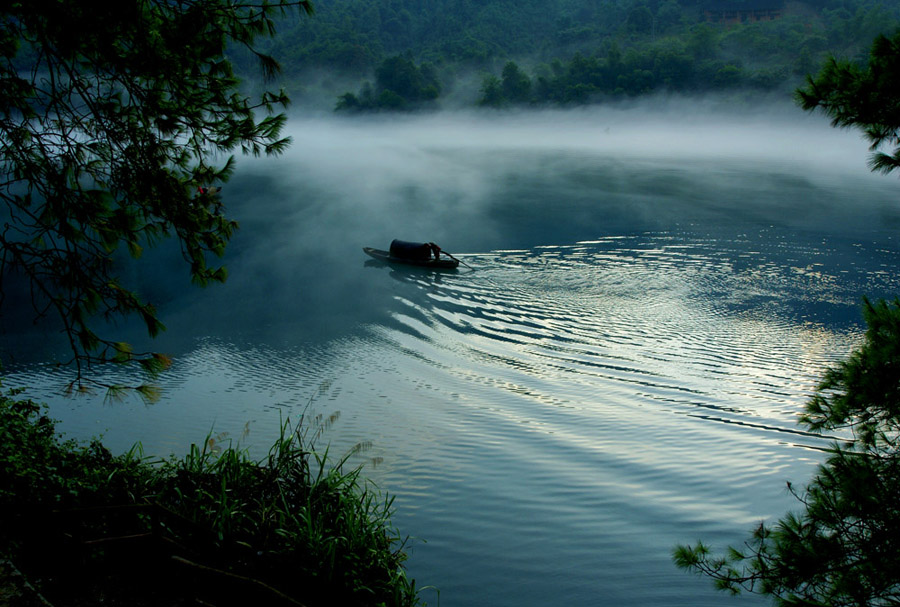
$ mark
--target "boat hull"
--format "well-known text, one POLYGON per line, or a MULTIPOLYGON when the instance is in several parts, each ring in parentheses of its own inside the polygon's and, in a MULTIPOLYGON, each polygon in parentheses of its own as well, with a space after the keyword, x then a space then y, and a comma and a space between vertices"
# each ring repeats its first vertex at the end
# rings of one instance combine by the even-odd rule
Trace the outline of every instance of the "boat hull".
POLYGON ((444 270, 454 269, 458 267, 459 263, 457 260, 449 259, 409 259, 392 256, 389 251, 367 247, 363 247, 364 252, 375 259, 388 263, 394 264, 444 270))

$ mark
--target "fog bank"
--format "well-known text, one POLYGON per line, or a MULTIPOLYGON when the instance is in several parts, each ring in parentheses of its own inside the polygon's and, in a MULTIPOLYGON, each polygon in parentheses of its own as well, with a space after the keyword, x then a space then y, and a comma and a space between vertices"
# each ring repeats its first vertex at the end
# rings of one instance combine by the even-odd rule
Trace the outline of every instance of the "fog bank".
POLYGON ((856 132, 831 128, 824 117, 808 114, 789 104, 734 108, 717 101, 661 100, 638 105, 535 112, 466 112, 405 116, 338 117, 293 115, 286 126, 294 144, 282 157, 239 159, 235 176, 223 189, 223 203, 241 226, 223 259, 230 272, 227 284, 201 289, 190 287, 187 268, 172 243, 147 252, 141 263, 124 268, 125 275, 159 310, 170 328, 163 341, 221 332, 253 319, 252 332, 285 333, 284 322, 298 325, 287 334, 331 335, 335 325, 365 320, 363 302, 376 311, 378 298, 390 295, 365 281, 363 246, 386 248, 393 238, 434 241, 456 255, 569 244, 604 237, 650 232, 750 239, 764 231, 776 230, 786 242, 835 242, 843 246, 876 241, 891 249, 900 223, 899 184, 894 176, 874 175, 867 168, 868 146, 856 132))
POLYGON ((763 222, 794 222, 799 227, 850 229, 861 221, 871 228, 871 217, 898 186, 895 178, 872 174, 867 170, 868 146, 856 132, 833 129, 822 116, 808 114, 789 104, 725 112, 717 103, 681 100, 637 106, 520 113, 446 113, 416 116, 379 116, 348 119, 294 116, 288 125, 295 144, 281 159, 243 159, 235 182, 229 185, 229 204, 251 226, 263 221, 279 232, 289 225, 319 248, 333 240, 379 246, 394 237, 448 241, 458 251, 557 244, 617 231, 663 230, 686 225, 714 229, 737 214, 763 222), (269 198, 247 206, 247 197, 268 192, 269 198), (534 214, 543 217, 532 227, 526 219, 534 214), (545 222, 549 215, 559 227, 555 230, 545 222))

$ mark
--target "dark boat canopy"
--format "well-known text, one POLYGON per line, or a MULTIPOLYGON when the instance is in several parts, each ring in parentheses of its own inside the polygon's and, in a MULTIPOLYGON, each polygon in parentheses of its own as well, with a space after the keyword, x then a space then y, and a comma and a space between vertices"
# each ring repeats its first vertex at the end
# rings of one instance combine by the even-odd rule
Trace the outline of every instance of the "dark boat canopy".
POLYGON ((430 259, 432 250, 428 243, 409 242, 396 239, 391 242, 390 249, 391 256, 403 259, 422 260, 426 260, 430 259))

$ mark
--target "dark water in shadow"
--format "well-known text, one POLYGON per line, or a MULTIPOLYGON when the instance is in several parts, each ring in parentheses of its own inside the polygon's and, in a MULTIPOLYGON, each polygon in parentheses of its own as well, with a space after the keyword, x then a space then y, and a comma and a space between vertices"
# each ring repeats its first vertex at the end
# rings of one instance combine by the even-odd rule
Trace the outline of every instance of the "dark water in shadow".
MULTIPOLYGON (((844 358, 861 337, 860 297, 894 297, 898 290, 896 232, 900 222, 896 180, 867 174, 863 143, 814 121, 761 115, 742 125, 705 115, 675 122, 668 113, 609 112, 475 118, 445 117, 374 123, 297 122, 297 144, 285 158, 245 163, 225 194, 243 226, 228 255, 231 278, 223 287, 188 291, 172 251, 158 251, 134 276, 159 303, 169 330, 153 347, 176 355, 174 367, 160 381, 164 398, 150 408, 135 402, 102 404, 102 395, 71 401, 54 394, 66 376, 46 364, 48 354, 36 348, 20 353, 4 383, 30 386, 74 436, 101 434, 118 450, 140 439, 150 453, 183 452, 213 427, 258 450, 266 447, 282 416, 297 416, 306 407, 340 418, 326 436, 339 454, 362 439, 373 445, 360 459, 369 477, 397 498, 395 524, 414 540, 408 569, 420 584, 439 587, 441 605, 708 605, 757 603, 717 595, 706 581, 674 570, 669 551, 677 542, 739 543, 753 525, 795 506, 783 483, 807 480, 829 439, 807 435, 795 426, 796 415, 826 366, 844 358), (436 240, 472 267, 441 274, 370 264, 360 247, 385 246, 393 237, 436 240)), ((18 333, 5 346, 26 345, 29 334, 18 333)))

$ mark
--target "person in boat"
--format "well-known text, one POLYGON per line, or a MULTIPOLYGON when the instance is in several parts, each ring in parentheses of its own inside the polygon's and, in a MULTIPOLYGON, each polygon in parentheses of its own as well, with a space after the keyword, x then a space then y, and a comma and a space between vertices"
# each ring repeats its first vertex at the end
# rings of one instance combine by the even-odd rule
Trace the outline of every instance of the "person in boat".
POLYGON ((428 261, 432 256, 438 261, 441 251, 440 247, 433 242, 423 243, 409 242, 394 239, 390 246, 390 254, 394 257, 405 259, 412 259, 422 261, 428 261))
POLYGON ((439 260, 440 255, 441 251, 440 247, 436 244, 432 242, 428 242, 430 243, 427 243, 430 249, 434 256, 434 260, 439 260))

